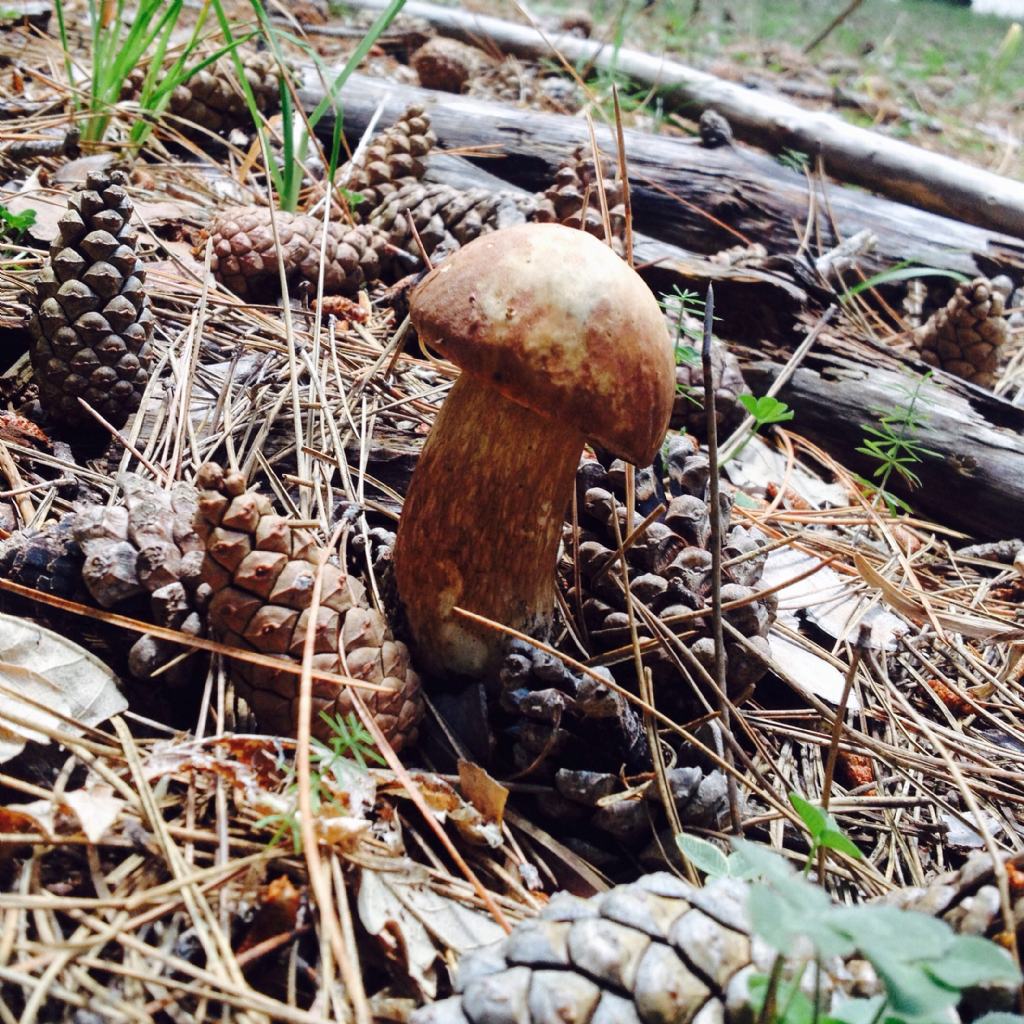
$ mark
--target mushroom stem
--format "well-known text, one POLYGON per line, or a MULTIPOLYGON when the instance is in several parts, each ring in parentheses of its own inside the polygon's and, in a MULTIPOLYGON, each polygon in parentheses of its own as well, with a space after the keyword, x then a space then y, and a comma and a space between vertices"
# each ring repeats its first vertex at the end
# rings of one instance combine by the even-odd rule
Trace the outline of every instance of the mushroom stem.
POLYGON ((456 606, 531 634, 546 633, 554 610, 554 581, 558 544, 584 442, 581 432, 537 414, 505 398, 480 381, 463 374, 453 385, 422 451, 403 508, 394 555, 395 579, 419 665, 430 670, 478 677, 495 666, 504 642, 499 632, 474 625, 454 612, 456 606))

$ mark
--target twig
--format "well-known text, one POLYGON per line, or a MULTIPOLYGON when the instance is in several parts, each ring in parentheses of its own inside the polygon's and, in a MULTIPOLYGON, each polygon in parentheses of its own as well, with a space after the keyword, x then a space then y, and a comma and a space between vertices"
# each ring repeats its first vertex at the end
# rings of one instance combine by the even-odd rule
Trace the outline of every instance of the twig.
MULTIPOLYGON (((709 510, 711 531, 710 538, 712 561, 711 582, 712 634, 714 642, 714 671, 719 700, 719 721, 716 728, 728 731, 730 727, 730 710, 727 695, 726 668, 721 591, 722 585, 722 534, 720 492, 719 461, 712 354, 712 341, 714 310, 714 287, 709 283, 705 303, 702 350, 701 354, 703 374, 705 414, 709 463, 709 510)), ((731 825, 734 834, 741 834, 742 830, 738 793, 735 777, 730 773, 727 778, 731 825)), ((732 751, 723 747, 722 756, 732 765, 732 751)))

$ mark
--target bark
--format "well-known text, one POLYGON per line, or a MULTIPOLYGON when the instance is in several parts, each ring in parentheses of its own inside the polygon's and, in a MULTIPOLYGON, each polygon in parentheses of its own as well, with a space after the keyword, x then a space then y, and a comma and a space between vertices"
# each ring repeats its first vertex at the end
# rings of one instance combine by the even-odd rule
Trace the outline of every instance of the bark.
MULTIPOLYGON (((789 148, 824 157, 828 173, 906 202, 993 230, 1024 236, 1024 184, 851 124, 833 115, 805 110, 777 96, 756 92, 669 59, 561 34, 543 34, 536 29, 457 9, 411 0, 404 7, 405 14, 426 18, 442 32, 476 42, 492 40, 502 51, 526 57, 553 57, 557 50, 569 62, 614 70, 648 86, 657 88, 665 106, 688 114, 711 106, 730 121, 737 136, 774 152, 789 148)), ((385 8, 389 0, 354 0, 354 6, 377 9, 385 8)))
MULTIPOLYGON (((652 236, 696 252, 709 253, 747 241, 760 241, 772 252, 795 252, 812 210, 811 238, 822 251, 865 228, 877 235, 876 248, 859 262, 867 274, 904 260, 972 275, 1006 272, 1019 281, 1024 271, 1024 242, 837 185, 811 195, 806 178, 771 159, 735 146, 706 149, 689 140, 625 131, 635 228, 652 236)), ((489 147, 480 158, 488 169, 509 182, 536 192, 550 185, 555 168, 580 144, 590 145, 587 125, 582 119, 393 84, 353 74, 342 92, 346 134, 354 145, 380 107, 380 123, 387 124, 414 102, 426 107, 443 148, 489 147)), ((324 94, 320 80, 310 71, 302 92, 303 102, 310 110, 324 94)), ((603 152, 616 153, 614 137, 604 126, 596 126, 598 143, 603 152)), ((328 137, 333 127, 328 115, 316 127, 328 137)))
MULTIPOLYGON (((1016 535, 1024 518, 1024 411, 981 389, 939 372, 923 391, 925 422, 914 434, 914 440, 937 453, 912 467, 922 485, 911 491, 895 480, 891 489, 917 510, 975 537, 998 538, 1016 535)), ((869 476, 877 466, 854 451, 863 441, 865 424, 877 424, 878 413, 907 404, 906 393, 926 365, 901 358, 884 347, 824 333, 779 396, 796 410, 793 429, 824 447, 842 464, 869 476)), ((763 394, 782 368, 781 361, 758 358, 758 353, 747 353, 754 360, 743 365, 747 381, 755 394, 763 394)))

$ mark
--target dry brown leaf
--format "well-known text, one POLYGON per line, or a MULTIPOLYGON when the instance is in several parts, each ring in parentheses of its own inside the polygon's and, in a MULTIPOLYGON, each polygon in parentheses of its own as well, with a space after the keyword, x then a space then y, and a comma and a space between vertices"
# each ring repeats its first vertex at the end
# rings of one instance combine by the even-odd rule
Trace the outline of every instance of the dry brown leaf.
POLYGON ((503 820, 504 810, 509 794, 508 789, 496 781, 480 765, 460 759, 458 763, 459 784, 462 795, 489 821, 495 823, 500 830, 503 820))
POLYGON ((85 727, 92 727, 127 709, 127 702, 118 689, 115 675, 104 663, 68 639, 29 620, 3 614, 0 618, 0 764, 17 755, 28 741, 49 742, 47 735, 33 727, 75 733, 74 728, 55 716, 59 714, 85 727))
POLYGON ((40 800, 29 803, 0 807, 0 833, 40 833, 49 840, 55 839, 52 802, 40 800))
POLYGON ((943 628, 962 635, 986 641, 1004 641, 1018 638, 1021 631, 1012 627, 1005 620, 953 612, 933 611, 930 616, 921 602, 901 587, 884 578, 862 555, 856 554, 855 559, 856 569, 866 583, 880 590, 886 603, 898 613, 920 625, 934 620, 943 628))
POLYGON ((433 997, 437 992, 436 961, 440 954, 451 952, 457 957, 495 943, 504 937, 504 931, 489 915, 432 890, 425 884, 426 874, 423 868, 410 862, 408 871, 378 872, 364 867, 360 874, 358 909, 360 920, 367 931, 377 937, 385 952, 418 987, 421 995, 433 997))
MULTIPOLYGON (((419 788, 428 806, 440 823, 450 819, 463 839, 476 845, 484 845, 497 849, 502 843, 501 829, 497 822, 486 820, 479 810, 459 795, 454 788, 441 778, 426 772, 409 772, 410 776, 419 788)), ((403 798, 408 796, 403 785, 392 777, 382 781, 379 788, 380 794, 403 798)))

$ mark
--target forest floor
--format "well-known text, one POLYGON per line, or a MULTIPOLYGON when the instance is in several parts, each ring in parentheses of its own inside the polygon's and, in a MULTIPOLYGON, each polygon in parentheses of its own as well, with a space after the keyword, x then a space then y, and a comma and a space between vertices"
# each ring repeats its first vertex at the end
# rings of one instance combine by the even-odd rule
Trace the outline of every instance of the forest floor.
MULTIPOLYGON (((1024 539, 1024 260, 1020 240, 882 199, 833 179, 806 153, 701 142, 698 109, 674 108, 615 71, 508 57, 488 41, 426 61, 439 33, 406 13, 385 28, 364 12, 304 2, 283 8, 142 0, 138 8, 71 0, 31 22, 16 12, 0 16, 0 595, 0 1022, 409 1022, 418 1008, 452 995, 455 963, 542 911, 560 889, 587 899, 653 871, 672 871, 695 901, 739 834, 809 872, 839 903, 910 902, 1015 952, 1024 932, 1024 539), (408 486, 458 368, 415 336, 419 275, 499 228, 555 220, 586 229, 628 259, 658 300, 675 348, 671 426, 652 464, 633 468, 596 445, 584 451, 549 572, 556 599, 545 638, 510 637, 508 623, 485 621, 476 637, 499 648, 498 666, 471 685, 450 672, 421 673, 391 561, 408 486), (702 199, 635 173, 656 135, 669 148, 649 174, 688 164, 710 182, 702 199), (700 345, 711 345, 721 496, 713 488, 700 345), (343 67, 344 138, 335 138, 315 94, 343 67), (617 153, 613 85, 621 104, 627 153, 617 153), (925 235, 937 266, 910 251, 925 235), (228 48, 238 40, 248 94, 228 48), (178 59, 206 65, 185 82, 178 59)), ((829 20, 812 0, 687 4, 594 4, 592 38, 674 55, 707 71, 1008 176, 1024 173, 1024 49, 1007 22, 929 0, 867 0, 807 56, 801 50, 829 20)), ((492 482, 494 508, 448 546, 471 565, 479 544, 506 545, 499 514, 525 494, 533 465, 492 482)), ((630 949, 599 944, 604 960, 579 968, 621 1004, 632 989, 630 949)), ((487 436, 469 457, 480 474, 520 452, 518 438, 487 436)), ((540 1024, 520 991, 513 1016, 465 1014, 475 1024, 540 1024)), ((728 995, 713 966, 697 985, 706 1004, 728 995)), ((721 887, 704 909, 736 924, 721 887)), ((536 6, 550 33, 568 9, 536 6)), ((967 982, 934 986, 950 1008, 967 982)), ((899 960, 899 933, 877 947, 899 960)))

